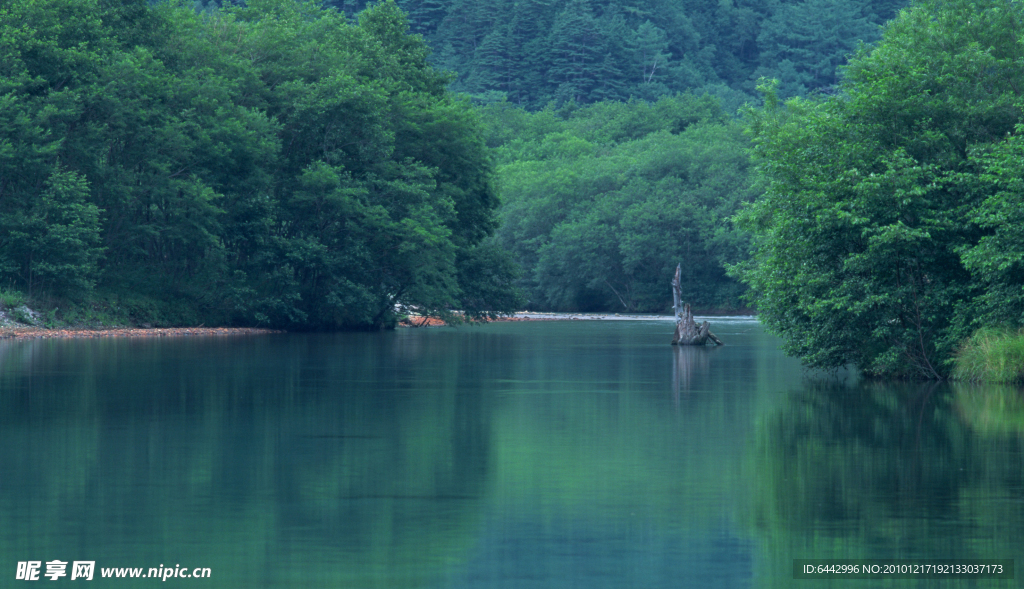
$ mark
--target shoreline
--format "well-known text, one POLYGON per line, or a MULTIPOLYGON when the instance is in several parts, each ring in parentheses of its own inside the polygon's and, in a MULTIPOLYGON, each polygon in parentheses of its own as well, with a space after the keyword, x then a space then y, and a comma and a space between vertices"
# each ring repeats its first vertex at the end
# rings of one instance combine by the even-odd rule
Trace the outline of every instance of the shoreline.
POLYGON ((26 326, 20 327, 0 327, 0 340, 7 339, 34 339, 124 337, 162 337, 248 335, 279 333, 286 333, 282 330, 259 328, 231 328, 221 327, 217 328, 197 327, 169 328, 134 328, 130 327, 110 328, 62 328, 54 329, 26 326))
MULTIPOLYGON (((415 315, 411 315, 408 319, 397 322, 396 328, 442 327, 449 325, 442 320, 434 317, 427 317, 415 315)), ((474 320, 465 322, 468 324, 482 324, 498 322, 515 322, 538 321, 549 321, 568 320, 564 317, 538 318, 517 315, 505 316, 494 319, 474 320)))
MULTIPOLYGON (((478 321, 469 321, 470 324, 478 323, 507 322, 566 321, 675 321, 676 318, 672 315, 613 313, 567 313, 522 311, 510 316, 505 316, 494 319, 478 321)), ((420 327, 440 327, 448 325, 439 318, 412 315, 406 320, 400 321, 397 327, 401 328, 420 327)), ((756 319, 756 314, 710 314, 695 314, 695 318, 708 319, 756 319)))
MULTIPOLYGON (((59 339, 118 337, 137 338, 207 336, 253 335, 288 333, 286 330, 263 328, 231 327, 188 327, 166 328, 125 327, 79 328, 50 328, 20 325, 18 326, 0 326, 0 340, 59 339)), ((510 316, 470 323, 560 321, 673 321, 674 317, 669 315, 598 314, 594 313, 552 313, 524 311, 510 316)), ((407 320, 398 322, 397 328, 439 327, 448 325, 441 320, 433 317, 412 316, 407 320)), ((716 317, 745 318, 756 318, 756 315, 731 315, 716 317)))

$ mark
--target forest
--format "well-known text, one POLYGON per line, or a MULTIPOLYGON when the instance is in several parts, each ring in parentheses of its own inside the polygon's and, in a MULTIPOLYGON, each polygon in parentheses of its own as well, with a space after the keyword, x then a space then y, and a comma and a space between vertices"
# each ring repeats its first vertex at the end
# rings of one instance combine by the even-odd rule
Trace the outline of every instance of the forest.
POLYGON ((683 262, 683 298, 701 309, 733 311, 742 308, 742 286, 725 273, 725 266, 745 259, 749 240, 728 219, 756 194, 749 181, 748 142, 737 119, 723 112, 714 96, 683 94, 649 103, 644 101, 611 102, 530 113, 504 102, 483 107, 489 142, 496 146, 498 189, 502 199, 496 241, 518 261, 524 272, 521 284, 531 309, 583 311, 663 312, 672 305, 666 285, 678 263, 683 262))
POLYGON ((447 89, 449 77, 431 66, 423 39, 408 35, 405 16, 392 1, 363 10, 355 24, 333 9, 287 0, 263 0, 210 12, 176 4, 113 0, 21 0, 0 3, 0 278, 9 300, 23 294, 49 308, 50 318, 74 320, 99 316, 140 323, 265 325, 294 329, 379 329, 393 324, 405 306, 444 316, 453 308, 472 314, 515 310, 513 262, 483 241, 495 229, 497 198, 478 112, 447 89))
MULTIPOLYGON (((649 101, 687 91, 716 96, 730 114, 756 96, 756 80, 762 76, 780 79, 783 96, 796 96, 837 84, 839 69, 862 42, 871 44, 880 38, 880 27, 907 3, 902 0, 727 0, 715 2, 696 0, 639 0, 627 3, 604 0, 396 0, 409 17, 411 31, 422 35, 434 50, 436 67, 456 74, 451 88, 484 103, 504 101, 533 110, 568 102, 587 103, 635 99, 649 101)), ((324 3, 353 16, 367 5, 366 0, 328 0, 324 3)))
POLYGON ((768 328, 785 338, 789 352, 820 368, 854 365, 870 374, 944 378, 965 341, 988 342, 1024 325, 1021 220, 1021 7, 1011 0, 833 1, 732 0, 713 3, 642 0, 631 6, 597 0, 460 0, 168 2, 94 0, 10 0, 0 3, 0 286, 5 300, 33 299, 60 320, 109 319, 157 324, 265 325, 293 329, 381 329, 412 309, 457 321, 456 309, 474 318, 518 310, 667 312, 667 277, 683 261, 685 299, 701 312, 756 310, 768 328))

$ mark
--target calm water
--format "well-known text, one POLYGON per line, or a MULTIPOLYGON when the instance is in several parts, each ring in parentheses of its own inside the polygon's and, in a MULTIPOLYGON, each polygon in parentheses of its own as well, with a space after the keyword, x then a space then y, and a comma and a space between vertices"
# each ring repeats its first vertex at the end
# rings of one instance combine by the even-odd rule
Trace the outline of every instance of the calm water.
MULTIPOLYGON (((1024 564, 1024 404, 1014 388, 861 383, 855 377, 806 374, 755 321, 715 318, 712 330, 729 345, 719 349, 670 347, 672 324, 664 321, 502 323, 473 328, 400 330, 394 333, 0 342, 0 587, 14 586, 17 561, 96 560, 95 579, 85 587, 152 587, 157 580, 100 579, 101 567, 210 567, 211 579, 169 579, 166 586, 404 588, 643 588, 832 586, 828 581, 793 581, 793 558, 1013 558, 1024 564)), ((946 586, 1009 587, 1020 581, 958 582, 946 586)), ((894 587, 936 587, 936 581, 889 582, 894 587)), ((887 584, 860 580, 844 585, 864 588, 887 584)))

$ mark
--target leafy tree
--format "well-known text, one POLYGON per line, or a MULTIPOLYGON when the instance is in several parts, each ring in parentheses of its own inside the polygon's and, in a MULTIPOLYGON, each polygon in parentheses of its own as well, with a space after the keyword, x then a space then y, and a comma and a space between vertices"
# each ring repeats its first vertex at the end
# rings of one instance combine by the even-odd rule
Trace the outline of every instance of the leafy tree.
POLYGON ((43 292, 78 295, 88 294, 95 284, 98 274, 97 263, 102 253, 98 206, 86 201, 89 190, 84 178, 74 172, 55 170, 47 180, 44 190, 27 210, 21 210, 0 218, 0 229, 6 237, 0 239, 0 258, 9 260, 7 269, 16 279, 15 283, 26 288, 29 296, 43 292))
POLYGON ((977 244, 964 250, 963 263, 982 287, 977 299, 977 313, 973 325, 996 325, 1016 328, 1024 325, 1024 144, 1021 140, 1022 126, 1018 125, 1013 133, 989 149, 976 149, 969 156, 981 171, 980 182, 985 186, 987 195, 973 213, 971 220, 985 232, 977 244))
MULTIPOLYGON (((996 203, 972 154, 991 150, 1014 128, 1022 115, 1019 80, 1024 79, 1021 39, 1022 14, 1018 4, 1004 0, 925 2, 905 11, 886 28, 881 44, 873 50, 863 50, 851 64, 840 95, 825 99, 793 99, 782 108, 772 87, 766 87, 766 109, 751 112, 751 128, 766 195, 741 215, 742 225, 756 235, 753 259, 735 269, 750 288, 765 324, 785 338, 787 350, 813 366, 832 367, 853 364, 870 373, 939 379, 948 371, 947 360, 976 315, 980 286, 965 264, 963 255, 991 243, 992 219, 979 221, 996 203)), ((974 270, 985 272, 975 257, 974 270)))

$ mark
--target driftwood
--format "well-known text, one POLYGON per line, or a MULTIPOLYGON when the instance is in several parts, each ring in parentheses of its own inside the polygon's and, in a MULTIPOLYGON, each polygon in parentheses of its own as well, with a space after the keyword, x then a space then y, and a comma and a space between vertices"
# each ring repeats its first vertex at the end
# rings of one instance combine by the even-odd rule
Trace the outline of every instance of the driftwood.
POLYGON ((673 308, 677 323, 673 339, 671 345, 705 345, 710 340, 717 345, 724 345, 710 330, 710 324, 707 320, 698 325, 696 324, 689 304, 681 305, 681 263, 677 268, 672 282, 674 303, 673 308))

